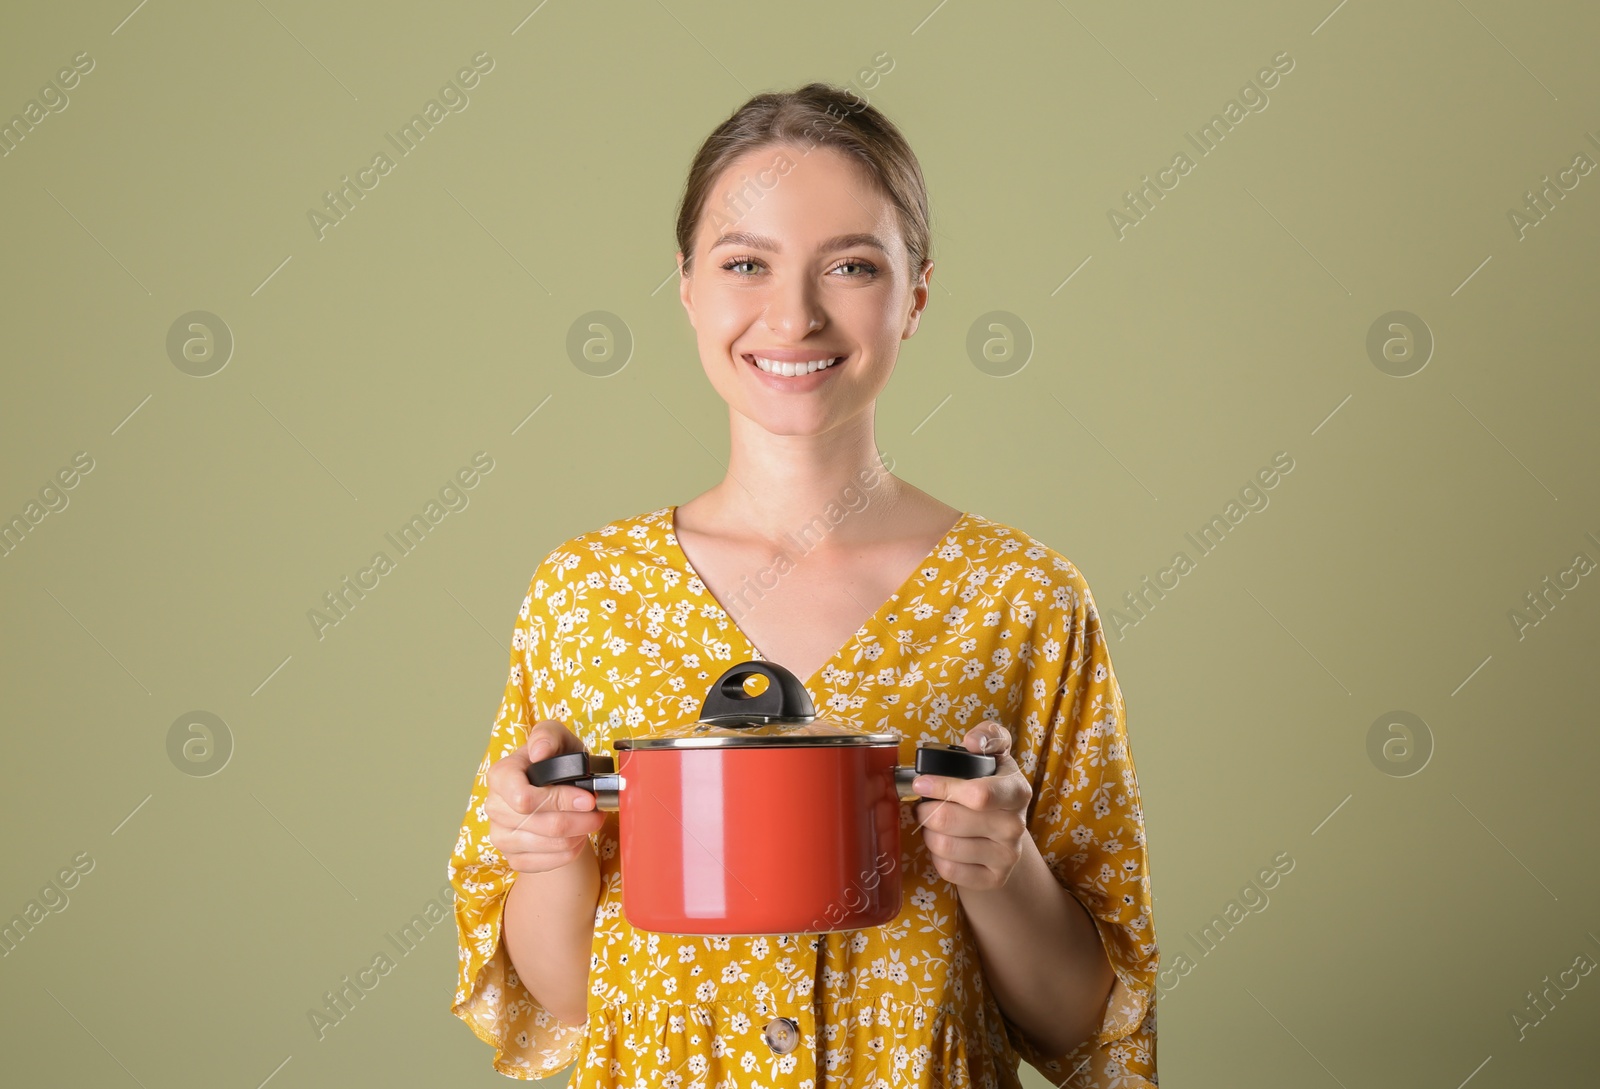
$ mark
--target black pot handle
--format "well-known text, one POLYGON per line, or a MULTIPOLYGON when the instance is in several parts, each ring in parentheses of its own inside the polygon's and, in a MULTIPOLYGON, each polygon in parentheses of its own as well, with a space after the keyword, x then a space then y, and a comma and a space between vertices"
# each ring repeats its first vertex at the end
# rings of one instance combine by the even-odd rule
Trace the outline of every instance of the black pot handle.
POLYGON ((750 660, 731 667, 714 682, 704 700, 700 717, 701 721, 714 722, 720 719, 750 718, 747 722, 732 721, 724 724, 731 726, 756 725, 769 719, 802 720, 815 718, 815 709, 811 698, 801 682, 792 672, 773 662, 750 660), (752 696, 743 689, 744 681, 754 673, 768 677, 769 683, 764 691, 752 696))
POLYGON ((527 778, 532 785, 543 787, 558 784, 571 784, 591 792, 595 791, 594 776, 614 774, 614 762, 612 756, 591 754, 587 752, 574 752, 550 757, 531 764, 526 771, 527 778))
POLYGON ((917 776, 926 774, 971 779, 994 775, 998 772, 999 761, 996 755, 972 752, 959 745, 928 742, 918 746, 913 767, 897 766, 894 770, 896 790, 900 801, 912 801, 922 797, 913 789, 912 784, 917 776))
POLYGON ((998 772, 998 759, 995 755, 972 752, 957 744, 927 743, 918 747, 915 759, 915 775, 926 774, 969 779, 991 776, 998 772))

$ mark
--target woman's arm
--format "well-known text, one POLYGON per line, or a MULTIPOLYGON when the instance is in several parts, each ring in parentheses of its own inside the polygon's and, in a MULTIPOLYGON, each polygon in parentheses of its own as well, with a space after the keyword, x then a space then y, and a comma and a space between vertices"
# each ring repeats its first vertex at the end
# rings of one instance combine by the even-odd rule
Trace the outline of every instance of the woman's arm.
POLYGON ((1096 1034, 1116 978, 1092 919, 1082 904, 1058 883, 1031 836, 1023 837, 1023 854, 1006 885, 992 890, 956 886, 962 907, 979 948, 984 974, 1004 1013, 1024 1032, 1044 1055, 1064 1054, 1096 1034))
POLYGON ((1014 758, 1010 731, 994 720, 985 720, 967 732, 961 746, 973 752, 999 751, 996 774, 971 780, 919 775, 912 785, 926 799, 917 805, 918 824, 938 872, 955 885, 965 917, 977 943, 985 978, 1003 1013, 1040 1054, 1061 1056, 1097 1034, 1117 978, 1091 915, 1055 876, 1028 826, 1026 814, 1034 800, 1033 787, 1014 758))
POLYGON ((509 957, 525 987, 556 1017, 567 1024, 579 1025, 586 1021, 588 980, 596 911, 600 889, 599 864, 592 843, 573 862, 542 873, 517 872, 505 899, 502 920, 502 935, 509 957))

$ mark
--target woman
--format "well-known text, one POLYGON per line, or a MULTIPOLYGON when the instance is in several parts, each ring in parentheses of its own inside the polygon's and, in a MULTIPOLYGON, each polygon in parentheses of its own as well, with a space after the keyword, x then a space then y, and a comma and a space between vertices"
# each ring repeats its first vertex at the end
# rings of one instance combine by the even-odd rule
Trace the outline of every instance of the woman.
POLYGON ((1016 529, 946 504, 887 472, 874 442, 874 406, 929 299, 929 223, 920 167, 897 128, 865 101, 821 83, 754 97, 710 135, 694 161, 678 217, 680 292, 708 379, 729 406, 730 457, 725 480, 691 501, 614 522, 561 544, 537 567, 513 630, 509 679, 450 866, 462 960, 453 1011, 496 1049, 494 1068, 515 1078, 547 1078, 576 1061, 573 1086, 1016 1086, 1022 1058, 1058 1086, 1154 1086, 1156 945, 1140 802, 1118 688, 1089 586, 1068 560, 1016 529), (817 934, 705 937, 637 932, 623 917, 616 819, 575 786, 531 787, 527 765, 557 752, 612 752, 611 740, 694 720, 709 684, 729 666, 754 657, 778 662, 803 679, 821 714, 903 736, 900 763, 910 764, 919 741, 954 742, 1001 757, 993 778, 918 780, 918 804, 902 807, 904 909, 885 926, 817 934))

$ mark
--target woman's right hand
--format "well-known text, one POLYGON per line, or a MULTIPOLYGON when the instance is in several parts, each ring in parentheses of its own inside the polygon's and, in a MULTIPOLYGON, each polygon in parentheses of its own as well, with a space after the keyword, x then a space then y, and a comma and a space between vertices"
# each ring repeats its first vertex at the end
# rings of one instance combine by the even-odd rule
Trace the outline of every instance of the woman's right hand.
POLYGON ((527 769, 534 763, 555 755, 585 751, 583 744, 560 720, 545 720, 529 729, 527 743, 489 768, 487 775, 488 794, 485 805, 490 841, 514 870, 529 873, 547 872, 568 865, 594 849, 588 835, 600 829, 608 814, 596 808, 594 794, 570 783, 536 787, 527 778, 527 769))

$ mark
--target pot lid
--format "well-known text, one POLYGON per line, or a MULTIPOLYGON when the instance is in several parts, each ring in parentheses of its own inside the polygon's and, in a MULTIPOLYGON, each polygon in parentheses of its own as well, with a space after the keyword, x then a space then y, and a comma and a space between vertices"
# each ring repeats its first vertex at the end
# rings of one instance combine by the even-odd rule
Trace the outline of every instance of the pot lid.
POLYGON ((612 744, 619 749, 711 747, 873 745, 898 744, 899 733, 870 732, 832 718, 817 715, 812 700, 799 679, 787 669, 770 661, 750 660, 731 667, 712 684, 703 704, 700 720, 675 727, 648 738, 615 739, 612 744), (752 696, 745 684, 757 674, 768 679, 765 688, 752 696))

